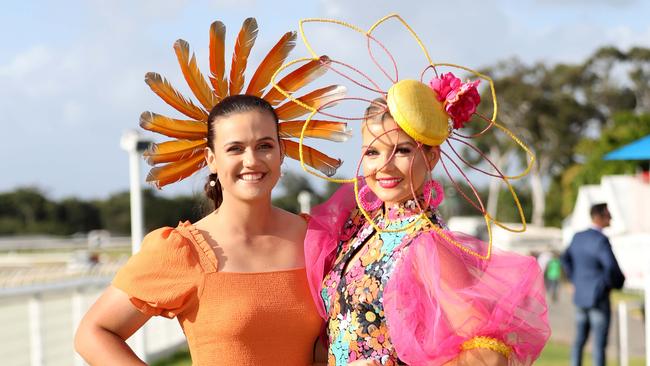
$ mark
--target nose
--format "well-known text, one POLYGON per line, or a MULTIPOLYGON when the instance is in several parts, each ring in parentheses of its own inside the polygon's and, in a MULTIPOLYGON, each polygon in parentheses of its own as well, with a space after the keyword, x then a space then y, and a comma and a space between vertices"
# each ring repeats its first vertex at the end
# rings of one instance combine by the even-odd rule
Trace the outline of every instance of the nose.
POLYGON ((243 163, 244 167, 252 167, 256 165, 257 161, 257 157, 253 149, 246 149, 243 155, 243 163))
POLYGON ((392 169, 394 166, 395 159, 395 155, 393 151, 391 151, 387 154, 382 154, 382 157, 378 163, 378 165, 376 171, 386 171, 392 169))

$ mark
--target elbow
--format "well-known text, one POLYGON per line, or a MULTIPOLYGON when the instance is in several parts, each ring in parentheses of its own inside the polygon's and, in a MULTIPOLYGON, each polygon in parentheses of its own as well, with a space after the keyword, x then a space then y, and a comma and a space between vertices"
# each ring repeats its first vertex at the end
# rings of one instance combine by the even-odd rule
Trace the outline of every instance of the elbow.
POLYGON ((86 326, 82 323, 77 329, 75 333, 74 340, 74 348, 75 352, 79 354, 84 360, 87 360, 87 351, 89 347, 88 341, 90 337, 89 336, 89 331, 86 326))
POLYGON ((101 343, 101 328, 99 328, 94 324, 88 322, 85 318, 78 327, 74 336, 74 351, 81 356, 87 363, 92 364, 95 362, 91 362, 96 358, 97 348, 101 343))

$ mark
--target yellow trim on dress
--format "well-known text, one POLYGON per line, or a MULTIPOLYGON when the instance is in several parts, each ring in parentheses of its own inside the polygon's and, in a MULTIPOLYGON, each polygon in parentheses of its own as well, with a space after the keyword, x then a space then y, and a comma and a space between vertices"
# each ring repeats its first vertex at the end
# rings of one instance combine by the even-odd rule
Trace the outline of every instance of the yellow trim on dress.
POLYGON ((508 359, 512 352, 512 348, 503 342, 495 338, 482 336, 478 336, 464 342, 461 346, 463 351, 479 348, 489 349, 499 353, 508 359))

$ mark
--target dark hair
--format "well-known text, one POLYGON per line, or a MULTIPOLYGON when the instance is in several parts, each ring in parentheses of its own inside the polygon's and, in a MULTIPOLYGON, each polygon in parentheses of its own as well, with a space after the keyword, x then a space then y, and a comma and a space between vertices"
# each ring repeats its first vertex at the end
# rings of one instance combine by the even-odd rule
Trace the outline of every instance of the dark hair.
POLYGON ((591 218, 604 216, 605 212, 608 211, 607 204, 605 203, 598 203, 600 204, 595 204, 591 206, 590 210, 590 214, 591 218))
MULTIPOLYGON (((215 127, 217 118, 228 116, 232 114, 253 111, 268 112, 273 118, 277 127, 278 119, 277 114, 271 105, 265 100, 256 96, 243 94, 241 95, 228 96, 215 105, 210 112, 208 118, 207 145, 214 153, 215 127)), ((214 209, 219 208, 223 201, 222 187, 216 174, 210 173, 204 188, 206 195, 214 204, 214 209), (210 181, 215 181, 215 185, 210 187, 210 181)), ((279 140, 279 132, 275 127, 278 134, 278 142, 279 140)))

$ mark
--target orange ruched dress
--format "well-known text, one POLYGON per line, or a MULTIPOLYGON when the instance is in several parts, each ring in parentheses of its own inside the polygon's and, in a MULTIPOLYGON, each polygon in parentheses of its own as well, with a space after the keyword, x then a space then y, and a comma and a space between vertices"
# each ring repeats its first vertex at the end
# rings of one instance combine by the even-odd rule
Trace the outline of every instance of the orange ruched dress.
POLYGON ((142 312, 149 315, 160 315, 170 318, 177 318, 186 336, 194 365, 311 365, 313 361, 313 348, 323 324, 311 297, 304 268, 269 272, 244 273, 218 272, 217 259, 212 248, 198 230, 188 221, 175 228, 167 227, 153 231, 145 237, 140 252, 134 255, 117 273, 112 284, 128 294, 133 304, 142 312))

